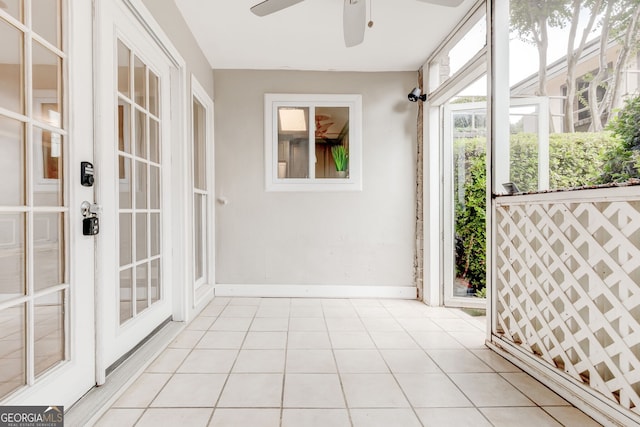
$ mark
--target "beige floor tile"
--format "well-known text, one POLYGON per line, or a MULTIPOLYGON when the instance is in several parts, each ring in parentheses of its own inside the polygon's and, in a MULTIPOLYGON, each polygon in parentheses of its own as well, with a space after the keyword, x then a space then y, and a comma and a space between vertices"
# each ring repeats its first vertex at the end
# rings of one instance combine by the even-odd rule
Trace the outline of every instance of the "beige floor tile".
POLYGON ((351 408, 387 408, 408 407, 409 403, 406 399, 397 383, 391 374, 341 374, 342 381, 347 404, 351 408))
POLYGON ((257 306, 261 305, 262 301, 262 298, 258 297, 233 297, 229 302, 229 306, 257 306))
POLYGON ((527 374, 523 373, 503 373, 501 376, 523 393, 539 406, 570 406, 569 403, 554 392, 527 374))
POLYGON ((283 373, 285 364, 285 350, 266 350, 262 349, 254 350, 249 350, 243 349, 239 353, 235 364, 233 368, 233 373, 283 373))
POLYGON ((328 333, 324 331, 306 331, 308 332, 300 331, 288 332, 288 340, 287 345, 289 349, 331 349, 331 344, 328 333))
POLYGON ((323 306, 323 312, 325 318, 355 318, 359 317, 357 312, 354 308, 346 306, 342 307, 336 306, 323 306))
POLYGON ((403 331, 370 331, 370 334, 378 349, 420 349, 418 345, 409 334, 403 331))
POLYGON ((290 306, 292 307, 303 306, 322 306, 322 299, 314 298, 293 298, 292 297, 290 306))
POLYGON ((251 305, 233 305, 230 303, 222 312, 219 317, 246 317, 253 318, 257 311, 257 306, 251 305))
POLYGON ((354 409, 350 410, 353 423, 353 427, 421 427, 421 424, 413 410, 401 408, 403 409, 354 409))
POLYGON ((133 427, 144 411, 143 408, 130 409, 128 408, 111 408, 94 424, 94 427, 111 427, 115 426, 122 427, 133 427))
POLYGON ((563 425, 566 426, 595 427, 602 426, 600 424, 581 411, 574 407, 570 406, 544 406, 542 409, 548 413, 563 425))
POLYGON ((464 346, 447 333, 442 331, 409 331, 410 334, 420 347, 428 350, 437 349, 464 349, 464 346))
POLYGON ((203 336, 196 346, 199 349, 240 349, 246 334, 243 332, 217 331, 209 331, 203 336))
POLYGON ((150 406, 155 407, 214 407, 219 396, 227 376, 226 374, 175 374, 173 376, 154 400, 150 406))
POLYGON ((205 408, 151 408, 145 411, 145 412, 136 426, 139 427, 179 426, 200 427, 206 427, 213 409, 205 408))
POLYGON ((367 332, 361 331, 344 332, 336 331, 330 331, 329 333, 331 342, 334 349, 375 349, 375 344, 367 332))
POLYGON ((458 373, 448 375, 451 379, 477 407, 489 407, 498 406, 502 407, 515 406, 534 406, 536 405, 515 387, 509 383, 497 373, 458 373))
POLYGON ((249 317, 218 317, 212 325, 209 330, 214 331, 240 331, 247 332, 253 319, 249 317))
POLYGON ((332 331, 343 331, 341 332, 350 331, 366 331, 364 325, 359 318, 341 317, 326 317, 327 330, 332 331))
POLYGON ((218 405, 220 407, 254 408, 265 407, 281 407, 283 374, 231 374, 222 392, 218 405))
POLYGON ((357 312, 361 318, 390 318, 392 317, 388 310, 382 306, 378 307, 374 306, 372 307, 356 307, 357 312))
POLYGON ((256 313, 256 318, 282 318, 289 317, 290 309, 288 306, 267 306, 261 305, 256 313))
POLYGON ((202 337, 205 335, 206 331, 202 330, 183 330, 169 346, 171 348, 186 348, 190 349, 195 347, 202 337))
POLYGON ((145 371, 147 372, 160 373, 174 373, 185 359, 191 350, 192 349, 168 348, 163 351, 152 363, 145 371))
POLYGON ((280 423, 280 409, 245 409, 217 408, 214 412, 209 427, 279 427, 280 423))
POLYGON ((215 297, 208 306, 208 307, 215 306, 226 306, 233 299, 230 297, 215 297))
POLYGON ((203 310, 200 314, 200 316, 211 317, 215 317, 219 316, 222 312, 224 310, 225 306, 224 304, 214 304, 215 300, 204 309, 203 310))
POLYGON ((482 349, 486 348, 486 335, 482 332, 475 330, 469 331, 452 331, 448 333, 459 342, 466 348, 471 349, 482 349))
POLYGON ((475 408, 417 408, 416 411, 424 426, 427 427, 491 427, 491 425, 479 410, 475 408))
POLYGON ((291 318, 289 324, 289 331, 326 331, 327 329, 324 318, 316 317, 300 317, 298 318, 291 318))
POLYGON ((338 374, 290 374, 288 373, 285 378, 283 407, 290 408, 345 408, 345 403, 338 374))
POLYGON ((384 332, 389 331, 404 331, 401 325, 394 319, 390 317, 388 318, 377 318, 362 318, 362 321, 368 331, 384 332))
POLYGON ((238 354, 238 350, 216 350, 194 349, 187 357, 178 369, 177 373, 229 373, 238 354))
POLYGON ((389 369, 378 350, 336 350, 334 351, 339 373, 388 373, 389 369))
POLYGON ((142 373, 132 384, 116 401, 113 406, 116 407, 143 408, 149 405, 171 377, 171 374, 142 373))
POLYGON ((471 373, 494 372, 493 370, 468 350, 434 350, 430 349, 426 352, 444 372, 451 373, 471 373))
POLYGON ((346 409, 292 409, 284 408, 282 416, 282 423, 281 427, 351 427, 348 413, 346 409))
POLYGON ((290 349, 287 351, 286 364, 286 373, 337 373, 337 369, 332 351, 328 349, 290 349))
POLYGON ((440 327, 431 320, 420 317, 418 318, 412 318, 398 317, 394 319, 407 331, 442 331, 442 328, 440 327))
POLYGON ((290 307, 291 303, 291 299, 289 298, 261 298, 260 305, 260 307, 290 307))
POLYGON ((320 318, 324 317, 323 309, 322 309, 321 305, 315 305, 313 306, 297 306, 291 307, 290 313, 290 317, 295 318, 316 318, 320 317, 320 318))
POLYGON ((411 403, 415 407, 471 407, 473 405, 447 376, 443 374, 411 374, 396 374, 395 376, 401 387, 411 403))
POLYGON ((457 331, 462 332, 467 332, 471 330, 478 332, 480 335, 483 332, 478 328, 476 323, 472 323, 462 319, 433 319, 433 322, 442 328, 444 331, 449 332, 457 331))
POLYGON ((479 358, 486 364, 492 368, 496 372, 522 372, 520 369, 498 354, 491 350, 487 349, 480 350, 470 350, 474 355, 479 358))
POLYGON ((283 332, 287 331, 289 326, 289 318, 283 317, 271 317, 267 318, 255 318, 250 328, 250 331, 277 332, 283 332))
POLYGON ((215 317, 199 316, 188 324, 186 328, 188 330, 208 330, 213 323, 216 319, 215 317))
POLYGON ((538 407, 495 407, 491 408, 478 408, 489 420, 495 427, 559 427, 563 425, 558 423, 548 414, 538 407))
POLYGON ((277 332, 258 332, 250 331, 246 336, 242 349, 285 349, 287 345, 287 332, 283 331, 277 332))
POLYGON ((442 372, 432 360, 427 355, 424 350, 417 350, 409 349, 403 350, 383 349, 379 351, 393 373, 440 373, 442 372))

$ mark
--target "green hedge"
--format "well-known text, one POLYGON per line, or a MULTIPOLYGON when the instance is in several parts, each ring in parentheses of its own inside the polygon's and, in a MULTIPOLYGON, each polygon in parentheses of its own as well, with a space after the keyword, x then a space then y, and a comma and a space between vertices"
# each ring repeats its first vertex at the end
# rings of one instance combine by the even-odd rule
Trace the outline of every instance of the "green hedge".
MULTIPOLYGON (((486 202, 486 139, 482 137, 457 139, 454 143, 454 177, 465 178, 464 195, 460 195, 458 185, 454 185, 455 214, 455 226, 456 276, 469 284, 471 292, 482 292, 486 285, 486 238, 485 234, 486 202)), ((620 157, 620 152, 627 153, 621 147, 621 141, 609 132, 595 133, 552 134, 549 141, 550 163, 550 185, 551 189, 585 186, 610 182, 616 178, 607 175, 607 164, 620 157)), ((521 191, 536 191, 538 183, 538 152, 536 135, 521 133, 511 135, 510 156, 510 180, 515 182, 521 191)))

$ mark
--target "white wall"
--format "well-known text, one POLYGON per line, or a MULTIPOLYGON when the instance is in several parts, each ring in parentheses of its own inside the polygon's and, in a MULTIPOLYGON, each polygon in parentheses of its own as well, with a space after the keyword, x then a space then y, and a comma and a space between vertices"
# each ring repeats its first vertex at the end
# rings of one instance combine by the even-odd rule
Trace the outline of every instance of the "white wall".
POLYGON ((416 105, 407 101, 406 95, 416 83, 416 72, 359 73, 275 71, 214 70, 215 110, 216 197, 228 199, 226 206, 218 203, 216 209, 216 282, 224 284, 347 285, 414 286, 416 156, 416 105), (360 93, 363 98, 363 192, 291 193, 265 192, 264 173, 263 101, 265 93, 360 93))

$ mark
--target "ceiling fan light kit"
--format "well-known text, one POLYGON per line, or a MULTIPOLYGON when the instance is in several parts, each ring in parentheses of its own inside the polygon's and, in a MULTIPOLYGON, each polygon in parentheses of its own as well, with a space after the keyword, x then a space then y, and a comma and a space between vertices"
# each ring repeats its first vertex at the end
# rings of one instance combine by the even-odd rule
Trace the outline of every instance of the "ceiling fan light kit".
MULTIPOLYGON (((367 26, 366 11, 366 0, 344 0, 343 17, 343 25, 344 39, 346 47, 352 47, 363 43, 365 30, 367 26)), ((249 8, 251 12, 258 16, 262 17, 274 13, 302 2, 303 0, 265 0, 249 8)), ((459 6, 464 0, 417 0, 423 2, 442 6, 455 7, 459 6)), ((373 27, 373 22, 369 21, 368 27, 373 27)))

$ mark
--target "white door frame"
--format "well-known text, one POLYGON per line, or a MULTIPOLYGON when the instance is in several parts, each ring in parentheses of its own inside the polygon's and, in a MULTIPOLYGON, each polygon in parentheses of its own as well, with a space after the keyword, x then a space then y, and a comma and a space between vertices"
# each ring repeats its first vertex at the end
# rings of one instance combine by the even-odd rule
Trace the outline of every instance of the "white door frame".
MULTIPOLYGON (((115 71, 112 57, 102 54, 104 46, 114 46, 114 13, 119 13, 118 19, 127 19, 140 30, 144 32, 146 38, 157 45, 170 62, 171 128, 164 138, 170 142, 162 164, 171 165, 170 176, 163 176, 164 184, 170 186, 171 199, 163 201, 164 224, 168 220, 171 225, 186 224, 184 207, 189 199, 183 190, 186 173, 186 148, 182 141, 189 140, 186 125, 186 96, 187 92, 186 65, 182 57, 150 13, 139 0, 94 0, 95 12, 95 23, 94 68, 96 75, 96 147, 113 146, 114 124, 114 98, 113 94, 115 71)), ((171 248, 163 247, 163 263, 165 267, 172 266, 171 272, 165 276, 165 289, 170 290, 172 294, 169 312, 173 319, 179 321, 185 318, 185 302, 188 298, 185 273, 186 257, 184 227, 167 227, 163 225, 164 229, 170 230, 171 248)), ((112 313, 106 313, 114 307, 105 307, 104 301, 113 301, 113 291, 115 284, 104 279, 109 275, 98 266, 96 277, 96 379, 98 384, 104 384, 107 369, 117 359, 109 345, 108 331, 113 330, 112 313)), ((109 182, 100 183, 100 172, 97 168, 97 181, 98 198, 114 201, 113 196, 108 196, 109 182)), ((104 206, 103 224, 115 223, 113 206, 104 206)), ((97 245, 107 245, 107 235, 97 245)), ((113 55, 113 50, 108 50, 108 55, 113 55)), ((101 164, 98 157, 95 164, 101 164)))

